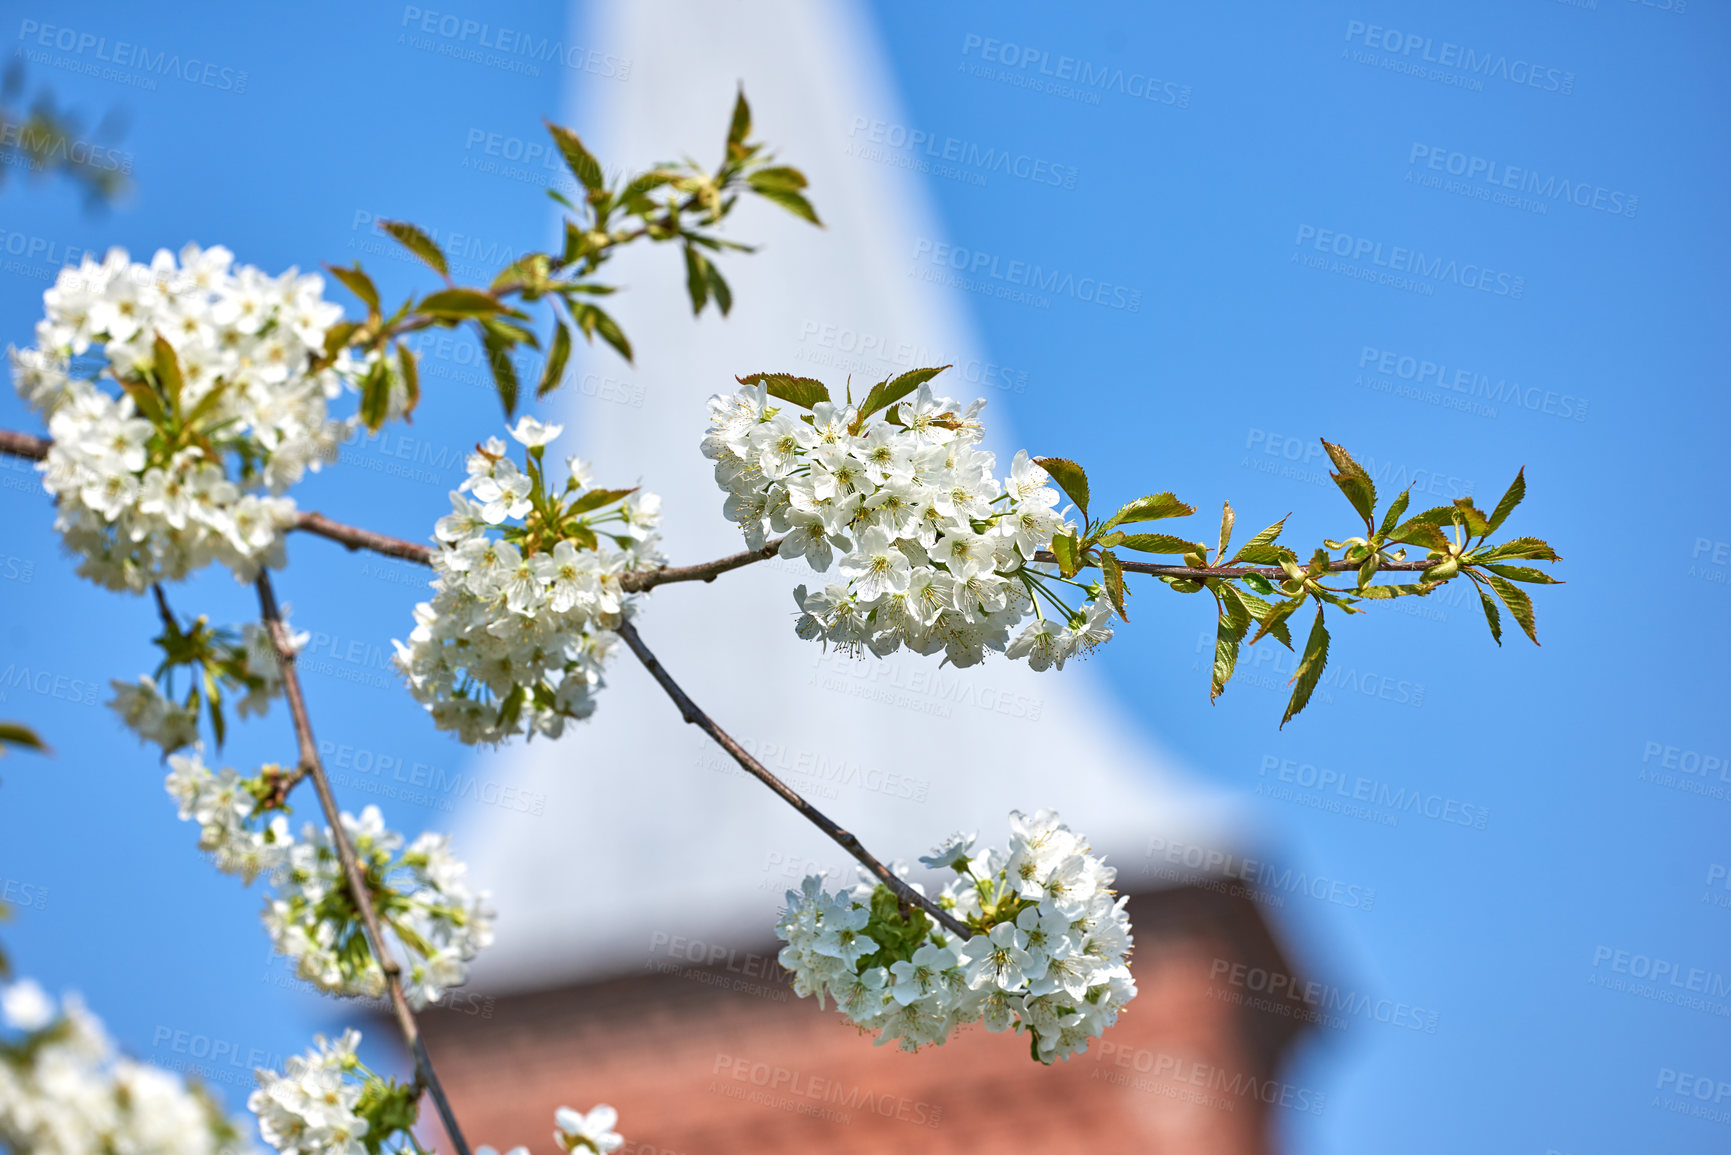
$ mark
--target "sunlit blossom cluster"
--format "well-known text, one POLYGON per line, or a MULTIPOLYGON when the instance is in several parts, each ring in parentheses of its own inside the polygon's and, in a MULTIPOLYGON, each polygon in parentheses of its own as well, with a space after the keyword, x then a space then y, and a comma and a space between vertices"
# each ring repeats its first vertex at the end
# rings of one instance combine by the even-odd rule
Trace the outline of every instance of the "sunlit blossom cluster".
POLYGON ((60 1005, 28 978, 0 988, 0 1018, 8 1029, 0 1038, 0 1148, 30 1155, 236 1155, 251 1149, 209 1095, 174 1073, 120 1055, 101 1023, 73 993, 64 996, 60 1005))
POLYGON ((510 433, 529 450, 523 467, 507 455, 505 442, 493 437, 467 460, 468 477, 451 497, 453 510, 436 524, 434 599, 415 608, 416 626, 407 644, 396 641, 396 663, 417 699, 426 704, 438 729, 454 731, 467 743, 498 743, 515 734, 560 736, 567 721, 591 715, 606 662, 618 641, 615 629, 630 610, 631 598, 620 587, 621 574, 662 564, 657 532, 661 499, 650 493, 592 488, 588 464, 575 457, 566 459, 566 480, 557 488, 545 477, 544 448, 562 429, 524 417, 510 433))
POLYGON ((44 296, 45 316, 36 326, 36 347, 11 352, 16 389, 47 420, 53 443, 42 466, 45 487, 57 500, 57 526, 70 550, 82 557, 80 573, 109 588, 139 590, 219 560, 245 581, 282 562, 281 535, 295 520, 295 504, 281 494, 308 470, 333 457, 349 426, 328 417, 327 406, 356 370, 346 354, 326 363, 324 342, 342 309, 323 298, 324 278, 291 269, 274 278, 251 266, 235 266, 227 248, 187 245, 177 257, 160 249, 148 265, 132 262, 121 248, 63 271, 44 296))
MULTIPOLYGON (((287 818, 272 806, 283 771, 269 766, 257 777, 245 778, 229 767, 213 773, 196 752, 171 756, 166 788, 179 804, 181 818, 200 824, 200 844, 220 870, 250 881, 262 875, 273 885, 262 916, 278 952, 295 959, 297 974, 333 995, 377 997, 385 990, 385 976, 373 952, 365 946, 364 930, 328 828, 305 823, 298 838, 291 833, 287 818)), ((344 812, 343 825, 372 886, 371 897, 395 952, 407 960, 403 978, 407 998, 417 1007, 439 1000, 445 991, 466 981, 469 961, 492 942, 492 915, 485 893, 472 892, 464 878, 467 866, 450 853, 449 836, 427 831, 405 848, 403 835, 385 828, 379 809, 369 805, 358 818, 344 812)))
POLYGON ((749 546, 761 549, 771 533, 782 534, 781 557, 803 557, 815 571, 836 576, 818 590, 796 589, 799 636, 883 656, 905 647, 921 654, 943 653, 956 666, 976 665, 991 650, 1027 658, 1035 670, 1062 665, 1073 653, 1090 650, 1111 637, 1110 608, 1098 592, 1068 581, 1034 558, 1070 527, 1046 471, 1019 451, 1005 480, 997 477, 995 454, 977 447, 984 436, 978 400, 964 410, 923 383, 909 400, 861 421, 855 405, 818 401, 809 412, 771 396, 763 384, 712 398, 702 452, 713 461, 717 483, 727 494, 723 514, 742 527, 749 546))
POLYGON ((1029 1035, 1031 1054, 1045 1064, 1081 1052, 1112 1023, 1137 991, 1127 964, 1132 942, 1125 904, 1109 887, 1116 873, 1048 809, 1029 817, 1012 811, 1008 851, 973 852, 974 837, 957 835, 921 862, 956 873, 937 901, 974 932, 964 942, 916 907, 904 912, 892 891, 871 879, 833 894, 823 889, 823 876, 808 876, 799 891, 790 891, 776 932, 787 943, 778 959, 792 973, 796 994, 833 1000, 848 1019, 909 1051, 944 1042, 956 1027, 979 1020, 993 1033, 1012 1029, 1029 1035))

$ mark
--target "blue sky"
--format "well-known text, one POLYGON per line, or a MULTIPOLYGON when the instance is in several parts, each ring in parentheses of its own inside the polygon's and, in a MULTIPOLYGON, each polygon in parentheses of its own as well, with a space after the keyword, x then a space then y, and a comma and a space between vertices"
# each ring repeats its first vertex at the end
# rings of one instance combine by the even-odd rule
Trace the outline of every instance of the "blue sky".
MULTIPOLYGON (((1365 1020, 1319 1035, 1290 1078, 1329 1093, 1327 1112, 1280 1121, 1293 1151, 1706 1151, 1724 1148, 1724 1124, 1680 1114, 1663 1070, 1731 1082, 1722 1021, 1731 1007, 1731 891, 1724 888, 1731 775, 1689 771, 1731 757, 1725 714, 1731 555, 1725 440, 1725 231, 1713 209, 1727 176, 1725 14, 1695 3, 1507 4, 1119 5, 885 4, 873 9, 913 131, 1039 159, 1053 180, 931 172, 945 236, 983 280, 1016 260, 1122 287, 1135 312, 1050 293, 1046 306, 968 295, 989 359, 1026 374, 1026 392, 997 395, 1039 451, 1082 459, 1099 494, 1124 498, 1170 487, 1208 512, 1230 498, 1244 534, 1289 512, 1297 540, 1340 532, 1347 505, 1327 481, 1316 437, 1344 443, 1390 493, 1404 485, 1493 502, 1523 464, 1530 494, 1508 529, 1546 536, 1565 557, 1566 586, 1539 591, 1540 649, 1509 633, 1498 650, 1472 600, 1437 599, 1334 626, 1334 682, 1301 719, 1278 732, 1285 663, 1249 664, 1219 704, 1207 703, 1204 605, 1148 589, 1101 662, 1132 711, 1216 785, 1243 793, 1282 861, 1376 895, 1371 908, 1291 895, 1278 917, 1301 958, 1343 989, 1405 1006, 1435 1033, 1365 1020), (1705 974, 1704 1004, 1686 1007, 1627 989, 1646 959, 1705 974), (1335 782, 1440 800, 1438 814, 1347 813, 1335 782)), ((58 252, 219 240, 266 269, 351 259, 373 214, 473 232, 482 247, 549 243, 536 187, 473 169, 475 130, 534 137, 539 120, 612 79, 468 67, 399 42, 401 11, 312 5, 149 15, 121 5, 62 6, 33 19, 216 62, 210 85, 163 77, 152 92, 37 61, 29 75, 81 109, 125 108, 136 193, 111 212, 87 215, 63 187, 8 184, 0 195, 0 339, 25 343, 58 252)), ((150 665, 151 608, 77 585, 19 466, 0 462, 0 668, 53 673, 48 694, 1 685, 0 714, 30 718, 60 756, 0 764, 0 877, 48 895, 5 932, 21 970, 83 991, 134 1052, 172 1061, 178 1031, 270 1055, 296 1050, 329 1009, 277 986, 251 894, 197 862, 148 756, 108 722, 97 686, 150 665)), ((364 511, 327 475, 296 496, 417 539, 460 473, 453 455, 495 410, 482 389, 447 389, 399 442, 356 446, 352 464, 373 472, 364 511), (386 473, 403 452, 432 478, 386 473)), ((375 565, 362 579, 286 592, 332 668, 362 679, 413 589, 375 565)), ((328 679, 319 725, 443 767, 462 763, 404 695, 335 693, 328 679)), ((236 621, 252 614, 246 590, 209 574, 175 599, 236 621)), ((552 4, 493 4, 493 21, 557 34, 566 17, 552 4)), ((278 731, 254 725, 230 743, 233 764, 284 756, 278 731)), ((411 284, 409 265, 366 256, 395 290, 411 284)), ((6 392, 0 426, 31 427, 23 407, 6 392)), ((23 20, 0 30, 16 52, 23 20)))

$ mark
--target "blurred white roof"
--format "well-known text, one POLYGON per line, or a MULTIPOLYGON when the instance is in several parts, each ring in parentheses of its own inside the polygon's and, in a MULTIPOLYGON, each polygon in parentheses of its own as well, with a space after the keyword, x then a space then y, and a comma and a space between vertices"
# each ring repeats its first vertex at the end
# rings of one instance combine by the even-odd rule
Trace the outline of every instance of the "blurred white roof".
MULTIPOLYGON (((744 80, 760 137, 808 175, 824 231, 762 204, 742 204, 726 234, 763 247, 720 261, 737 299, 731 317, 691 319, 679 254, 668 246, 615 261, 612 280, 629 288, 611 303, 638 352, 635 368, 606 352, 582 354, 553 413, 568 426, 556 448, 593 458, 603 484, 640 483, 664 496, 664 548, 677 565, 743 549, 699 448, 708 395, 734 388, 733 376, 769 369, 866 384, 919 363, 982 363, 965 309, 949 290, 909 276, 915 239, 942 237, 918 174, 846 153, 856 116, 905 124, 871 22, 848 3, 629 2, 599 4, 571 40, 631 61, 627 82, 574 72, 567 116, 610 171, 688 154, 706 165, 717 159, 737 83, 744 80)), ((1202 789, 1172 759, 1141 724, 1088 663, 1044 675, 1001 659, 961 672, 913 654, 851 662, 794 637, 792 587, 813 577, 800 566, 773 560, 702 583, 660 588, 639 617, 640 633, 697 702, 766 763, 883 858, 913 861, 952 830, 979 830, 982 843, 1004 843, 1008 810, 1054 806, 1133 882, 1153 836, 1216 848, 1240 842, 1242 828, 1225 796, 1202 789)), ((844 854, 692 728, 622 646, 596 716, 557 742, 534 741, 489 756, 490 774, 548 800, 540 816, 481 806, 463 816, 455 845, 500 912, 497 944, 480 959, 475 978, 488 991, 544 986, 642 969, 657 933, 741 948, 764 943, 793 874, 847 864, 844 854)), ((987 423, 1003 469, 1017 444, 1001 390, 968 384, 955 369, 934 383, 963 401, 988 394, 987 423)))

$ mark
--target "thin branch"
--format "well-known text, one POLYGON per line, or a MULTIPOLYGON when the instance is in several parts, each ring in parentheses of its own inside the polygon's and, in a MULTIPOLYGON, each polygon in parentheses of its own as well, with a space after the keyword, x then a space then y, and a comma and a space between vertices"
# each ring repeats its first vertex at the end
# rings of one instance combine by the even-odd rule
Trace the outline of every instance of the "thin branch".
POLYGON ((863 847, 857 838, 818 810, 748 753, 739 743, 724 731, 687 695, 643 642, 631 622, 625 620, 617 630, 628 646, 677 706, 686 722, 697 726, 726 751, 742 768, 762 782, 856 859, 898 896, 905 908, 908 904, 920 906, 946 928, 966 941, 972 933, 947 911, 919 893, 863 847))
POLYGON ((24 433, 0 429, 0 453, 38 461, 44 460, 51 444, 49 440, 35 437, 24 433))
POLYGON ((400 1031, 414 1056, 418 1081, 433 1098, 445 1130, 459 1155, 470 1155, 470 1151, 424 1045, 417 1024, 402 987, 400 967, 384 938, 364 873, 341 820, 341 814, 319 757, 295 666, 295 652, 281 617, 268 574, 261 570, 257 585, 262 617, 273 642, 298 742, 302 772, 312 779, 354 902, 360 914, 374 953, 384 973, 400 1031))

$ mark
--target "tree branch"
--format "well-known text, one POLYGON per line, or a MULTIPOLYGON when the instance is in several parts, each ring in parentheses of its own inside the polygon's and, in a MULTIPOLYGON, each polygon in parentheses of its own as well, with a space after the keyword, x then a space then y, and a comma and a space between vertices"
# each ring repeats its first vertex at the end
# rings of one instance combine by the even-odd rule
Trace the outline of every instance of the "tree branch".
POLYGON ((363 870, 341 821, 341 814, 319 757, 295 665, 295 653, 283 624, 268 574, 261 571, 257 585, 262 617, 276 651, 284 689, 296 731, 301 762, 300 773, 311 776, 351 893, 360 914, 374 953, 384 973, 400 1031, 413 1054, 418 1081, 433 1098, 445 1130, 459 1155, 471 1153, 423 1043, 418 1025, 402 988, 400 966, 386 944, 363 870))
POLYGON ((51 441, 24 433, 0 429, 0 453, 40 461, 46 458, 51 441))
POLYGON ((901 899, 904 908, 910 904, 919 906, 946 928, 966 941, 972 933, 947 911, 919 893, 865 849, 856 837, 823 814, 760 763, 692 701, 643 642, 631 622, 624 620, 617 631, 638 658, 677 706, 686 722, 697 726, 726 751, 742 768, 762 782, 856 859, 901 899))

